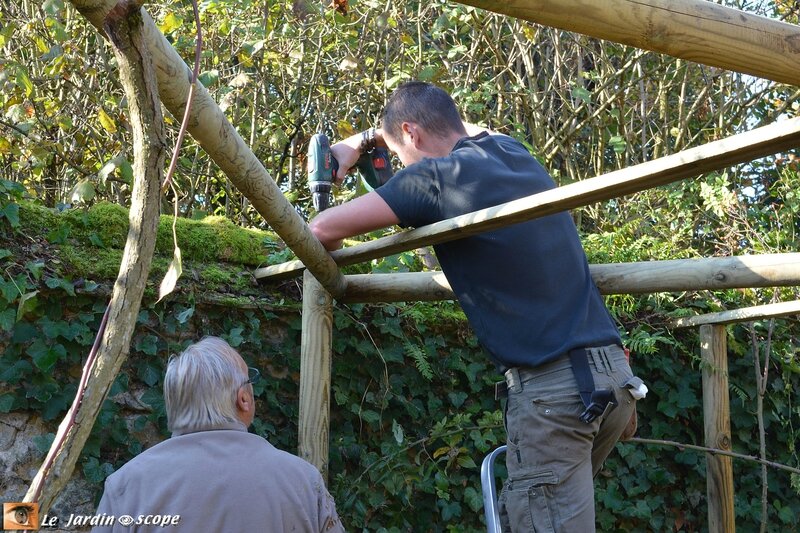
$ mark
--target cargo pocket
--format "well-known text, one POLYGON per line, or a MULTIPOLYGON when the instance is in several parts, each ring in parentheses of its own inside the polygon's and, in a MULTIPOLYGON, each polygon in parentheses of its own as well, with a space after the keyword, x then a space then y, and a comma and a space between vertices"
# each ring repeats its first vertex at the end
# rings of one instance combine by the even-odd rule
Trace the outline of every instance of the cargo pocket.
POLYGON ((499 499, 498 504, 503 531, 533 531, 537 533, 551 533, 555 531, 555 525, 558 521, 557 509, 552 499, 552 489, 557 483, 557 478, 553 472, 547 471, 514 481, 507 480, 504 485, 504 489, 499 499))

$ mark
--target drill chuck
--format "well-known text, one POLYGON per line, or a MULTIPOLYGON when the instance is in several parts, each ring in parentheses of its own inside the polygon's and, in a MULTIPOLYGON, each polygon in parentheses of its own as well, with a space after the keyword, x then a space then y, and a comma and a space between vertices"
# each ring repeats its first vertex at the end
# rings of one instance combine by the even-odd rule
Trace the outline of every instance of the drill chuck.
POLYGON ((331 191, 331 182, 323 181, 315 181, 313 182, 309 182, 309 187, 312 197, 314 208, 318 213, 330 207, 331 191))

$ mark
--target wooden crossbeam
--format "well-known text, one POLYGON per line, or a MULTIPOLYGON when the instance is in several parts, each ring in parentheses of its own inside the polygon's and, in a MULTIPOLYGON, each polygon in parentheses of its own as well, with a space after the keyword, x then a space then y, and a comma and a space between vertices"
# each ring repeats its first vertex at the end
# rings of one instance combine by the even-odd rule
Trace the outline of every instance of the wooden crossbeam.
MULTIPOLYGON (((787 286, 800 286, 800 253, 787 253, 640 262, 590 265, 591 275, 602 294, 641 294, 658 292, 787 286)), ((346 303, 390 302, 399 301, 433 301, 454 299, 454 294, 443 272, 420 272, 422 273, 368 274, 347 276, 347 289, 340 301, 346 303)), ((687 326, 710 322, 689 323, 693 319, 680 319, 687 322, 687 326)))
MULTIPOLYGON (((800 145, 800 117, 782 121, 668 156, 526 197, 494 207, 473 212, 426 226, 335 251, 331 255, 339 266, 362 262, 433 244, 445 242, 544 216, 637 192, 736 164, 747 162, 800 145)), ((258 269, 254 273, 257 279, 275 281, 298 276, 305 267, 301 261, 297 260, 258 269)))
POLYGON ((700 326, 705 325, 722 325, 740 322, 746 322, 764 319, 785 317, 796 315, 800 315, 800 301, 784 302, 743 308, 732 310, 681 318, 676 320, 671 323, 671 327, 676 328, 683 328, 700 326))
POLYGON ((459 0, 459 3, 482 8, 532 22, 653 51, 707 65, 752 75, 792 85, 800 85, 800 32, 798 26, 728 7, 706 0, 515 0, 500 2, 485 0, 459 0))

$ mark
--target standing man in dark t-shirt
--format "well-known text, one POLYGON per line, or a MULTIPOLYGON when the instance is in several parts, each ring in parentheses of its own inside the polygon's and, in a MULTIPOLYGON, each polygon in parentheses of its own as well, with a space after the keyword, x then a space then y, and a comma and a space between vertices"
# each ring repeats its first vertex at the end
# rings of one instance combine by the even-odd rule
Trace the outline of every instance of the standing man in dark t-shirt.
MULTIPOLYGON (((509 476, 500 499, 501 518, 507 530, 580 532, 595 531, 593 479, 625 427, 636 405, 627 387, 633 378, 615 326, 592 279, 575 225, 568 213, 561 213, 433 246, 441 266, 479 340, 506 379, 508 390, 505 418, 508 440, 507 464, 509 476), (610 402, 602 404, 590 421, 579 419, 589 403, 578 391, 586 392, 575 367, 592 376, 594 389, 614 392, 610 402)), ((406 165, 388 183, 368 194, 319 214, 311 223, 312 231, 330 251, 339 247, 343 238, 398 224, 418 227, 555 188, 551 177, 517 140, 463 123, 453 101, 446 92, 428 83, 410 82, 399 87, 390 98, 383 115, 382 128, 357 134, 331 147, 340 167, 340 180, 363 152, 384 144, 406 165)))

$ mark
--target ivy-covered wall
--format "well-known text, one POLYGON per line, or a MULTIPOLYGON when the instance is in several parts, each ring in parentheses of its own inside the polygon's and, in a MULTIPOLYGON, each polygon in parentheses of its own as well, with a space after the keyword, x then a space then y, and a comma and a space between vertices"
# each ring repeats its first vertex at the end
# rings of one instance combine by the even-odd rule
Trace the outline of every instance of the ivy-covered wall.
MULTIPOLYGON (((330 486, 349 531, 485 531, 479 480, 479 463, 504 437, 499 404, 492 397, 492 383, 499 378, 482 353, 457 304, 433 303, 336 306, 334 317, 330 486)), ((141 311, 130 354, 88 442, 71 488, 81 496, 60 500, 53 511, 65 517, 81 502, 90 513, 106 476, 142 450, 166 436, 161 387, 167 357, 204 335, 222 335, 268 378, 256 385, 257 417, 251 429, 285 450, 296 452, 301 315, 299 283, 292 281, 260 288, 250 274, 255 265, 282 260, 286 254, 271 234, 240 230, 223 221, 180 221, 178 239, 184 255, 184 273, 174 294, 159 304, 150 290, 141 311)), ((31 439, 32 447, 7 446, 0 436, 0 494, 5 502, 19 499, 42 459, 75 391, 82 364, 101 319, 126 231, 126 212, 109 204, 60 214, 21 204, 18 226, 0 225, 0 425, 31 439)), ((706 531, 705 458, 694 451, 620 443, 596 482, 599 531, 706 531)), ((640 436, 702 445, 702 406, 696 334, 687 331, 683 337, 648 335, 644 321, 626 325, 626 337, 642 350, 634 355, 635 372, 646 380, 652 391, 640 406, 640 436)), ((747 333, 742 327, 730 330, 733 444, 736 452, 758 453, 751 360, 747 356, 747 333)), ((800 384, 797 373, 788 369, 773 378, 765 414, 769 430, 768 455, 773 460, 796 466, 797 406, 787 402, 800 384)), ((769 471, 769 531, 787 531, 796 528, 800 507, 797 484, 784 471, 769 471)), ((760 466, 735 461, 737 527, 739 531, 757 531, 761 504, 760 466)), ((171 219, 164 218, 151 287, 156 287, 172 255, 171 219)), ((644 316, 646 299, 611 301, 617 317, 644 316)))

